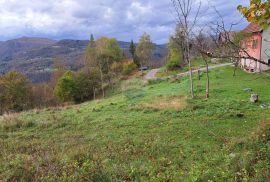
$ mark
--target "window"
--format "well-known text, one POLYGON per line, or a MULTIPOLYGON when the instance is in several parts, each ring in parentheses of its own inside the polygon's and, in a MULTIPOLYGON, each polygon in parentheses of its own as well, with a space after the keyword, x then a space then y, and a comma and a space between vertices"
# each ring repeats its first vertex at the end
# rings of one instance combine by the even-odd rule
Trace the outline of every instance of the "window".
POLYGON ((252 43, 252 49, 257 49, 258 40, 253 40, 252 43))

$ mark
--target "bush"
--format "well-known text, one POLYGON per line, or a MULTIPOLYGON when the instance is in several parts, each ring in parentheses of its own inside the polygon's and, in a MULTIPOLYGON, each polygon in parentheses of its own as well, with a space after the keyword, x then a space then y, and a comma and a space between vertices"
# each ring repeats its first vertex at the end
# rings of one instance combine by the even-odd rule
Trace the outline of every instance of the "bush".
POLYGON ((123 70, 123 66, 122 62, 114 62, 111 66, 112 71, 115 73, 121 73, 123 70))
POLYGON ((75 74, 73 72, 69 71, 68 71, 60 78, 57 84, 54 92, 55 96, 57 96, 61 101, 65 102, 70 101, 74 101, 74 97, 76 94, 76 89, 75 74))
POLYGON ((183 64, 182 55, 182 54, 179 50, 178 46, 176 46, 176 44, 174 40, 175 39, 170 38, 170 40, 168 46, 169 52, 167 60, 166 68, 169 70, 174 70, 181 67, 181 64, 183 64))
POLYGON ((27 80, 25 76, 20 73, 15 71, 12 71, 2 76, 0 76, 0 113, 5 112, 14 111, 16 112, 31 108, 32 107, 31 98, 32 94, 31 85, 29 81, 27 80))
POLYGON ((92 98, 93 97, 94 89, 96 89, 100 87, 100 82, 97 70, 91 70, 88 72, 90 73, 81 71, 77 73, 74 73, 70 71, 67 72, 61 77, 56 86, 54 93, 61 101, 66 102, 75 101, 73 102, 79 103, 87 100, 92 98))
POLYGON ((129 62, 131 63, 124 64, 123 67, 123 74, 127 75, 131 73, 135 70, 136 70, 137 66, 134 62, 129 62))
POLYGON ((167 62, 166 67, 168 70, 174 70, 181 67, 180 64, 180 59, 177 55, 176 57, 173 57, 167 62))

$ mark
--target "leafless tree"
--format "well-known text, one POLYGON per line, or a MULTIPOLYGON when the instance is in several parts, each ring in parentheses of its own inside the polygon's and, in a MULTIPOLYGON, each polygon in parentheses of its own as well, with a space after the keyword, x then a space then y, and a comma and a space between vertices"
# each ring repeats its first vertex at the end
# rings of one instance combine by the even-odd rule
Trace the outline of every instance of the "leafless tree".
POLYGON ((203 59, 205 63, 206 67, 206 78, 207 76, 206 85, 206 96, 207 100, 209 98, 210 84, 209 69, 209 65, 208 61, 209 59, 207 54, 204 54, 205 50, 209 49, 210 45, 209 44, 209 40, 208 42, 206 36, 202 33, 203 31, 203 29, 202 29, 195 38, 194 44, 196 45, 195 48, 197 47, 200 52, 201 56, 203 59))
POLYGON ((184 60, 189 65, 190 81, 190 90, 192 99, 194 99, 195 95, 194 94, 194 87, 192 73, 193 73, 192 68, 190 56, 190 47, 192 31, 193 31, 195 26, 197 22, 197 20, 201 7, 201 1, 189 0, 171 0, 175 11, 176 15, 177 24, 179 25, 179 31, 182 33, 179 35, 183 36, 178 40, 182 41, 177 43, 182 46, 182 52, 184 60))

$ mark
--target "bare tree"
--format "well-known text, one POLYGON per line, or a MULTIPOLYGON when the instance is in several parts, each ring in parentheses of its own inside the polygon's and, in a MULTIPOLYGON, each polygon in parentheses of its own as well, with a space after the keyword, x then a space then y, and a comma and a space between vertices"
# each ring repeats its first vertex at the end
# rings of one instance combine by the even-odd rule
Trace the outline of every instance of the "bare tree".
POLYGON ((193 74, 190 56, 190 45, 192 37, 191 36, 197 21, 198 16, 201 8, 201 1, 187 0, 171 0, 176 13, 176 17, 177 23, 181 32, 182 39, 183 41, 182 42, 178 42, 182 47, 183 55, 185 62, 187 62, 189 66, 190 80, 190 91, 192 99, 196 98, 195 97, 194 93, 193 74))
POLYGON ((209 41, 205 40, 207 39, 205 35, 201 32, 203 32, 203 28, 199 33, 195 38, 196 38, 195 43, 196 47, 198 47, 198 49, 200 52, 201 56, 205 63, 206 67, 206 78, 207 76, 206 85, 206 96, 207 100, 209 98, 210 84, 209 70, 209 66, 208 59, 209 59, 207 54, 204 54, 205 50, 209 49, 210 46, 208 45, 209 41))

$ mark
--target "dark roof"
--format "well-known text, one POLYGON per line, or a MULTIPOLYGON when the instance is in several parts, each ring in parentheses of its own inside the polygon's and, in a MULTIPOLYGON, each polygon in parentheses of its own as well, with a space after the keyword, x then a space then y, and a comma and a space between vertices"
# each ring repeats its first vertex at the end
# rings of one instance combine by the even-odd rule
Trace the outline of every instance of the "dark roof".
POLYGON ((262 28, 257 24, 251 23, 242 31, 249 33, 255 33, 263 31, 262 30, 262 28))

